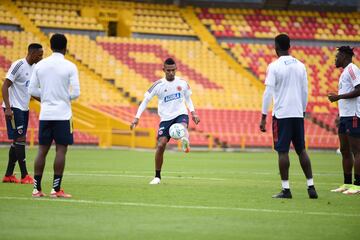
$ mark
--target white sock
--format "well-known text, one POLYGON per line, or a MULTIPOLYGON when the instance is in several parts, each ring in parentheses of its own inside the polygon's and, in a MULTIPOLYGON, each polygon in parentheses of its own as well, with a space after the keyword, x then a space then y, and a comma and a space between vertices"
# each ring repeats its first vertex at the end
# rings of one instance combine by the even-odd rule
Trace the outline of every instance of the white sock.
POLYGON ((289 184, 289 180, 281 180, 283 190, 284 189, 290 189, 289 184))
POLYGON ((309 178, 311 179, 307 179, 307 186, 313 186, 314 184, 313 178, 309 178))

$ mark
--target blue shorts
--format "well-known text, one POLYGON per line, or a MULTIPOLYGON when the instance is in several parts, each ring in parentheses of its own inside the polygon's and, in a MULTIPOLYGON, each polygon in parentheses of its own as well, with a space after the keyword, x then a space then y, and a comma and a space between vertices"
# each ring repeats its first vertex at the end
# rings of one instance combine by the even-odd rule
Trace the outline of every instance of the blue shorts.
POLYGON ((352 117, 340 117, 340 120, 338 130, 338 134, 347 134, 350 136, 358 138, 360 137, 360 118, 359 118, 356 116, 352 117))
POLYGON ((54 140, 56 144, 65 145, 69 145, 73 144, 73 126, 71 118, 70 120, 40 120, 39 123, 39 144, 42 145, 51 145, 54 140))
POLYGON ((179 115, 179 116, 171 120, 167 121, 160 122, 158 133, 158 134, 157 138, 159 139, 161 137, 167 137, 169 141, 171 137, 170 138, 169 130, 172 124, 177 123, 186 123, 187 127, 189 123, 189 119, 188 115, 182 114, 184 115, 179 115))
MULTIPOLYGON (((23 111, 17 108, 10 108, 13 112, 13 116, 12 120, 10 120, 6 119, 6 123, 7 129, 8 139, 16 140, 18 138, 24 136, 26 136, 28 126, 29 116, 29 111, 23 111)), ((4 111, 5 113, 5 108, 4 111)))
POLYGON ((277 152, 289 152, 291 141, 293 145, 297 154, 300 154, 303 149, 305 149, 304 123, 304 118, 290 118, 278 119, 275 117, 273 117, 273 135, 274 147, 277 152))

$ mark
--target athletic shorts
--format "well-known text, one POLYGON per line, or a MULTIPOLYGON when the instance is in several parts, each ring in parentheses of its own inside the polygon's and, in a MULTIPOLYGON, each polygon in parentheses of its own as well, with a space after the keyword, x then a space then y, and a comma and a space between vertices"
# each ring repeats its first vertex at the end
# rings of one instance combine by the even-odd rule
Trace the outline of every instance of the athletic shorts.
MULTIPOLYGON (((26 136, 28 126, 29 116, 29 111, 23 111, 17 108, 11 108, 13 112, 13 118, 10 120, 6 119, 6 123, 7 129, 8 139, 15 140, 20 137, 25 136, 26 136)), ((4 107, 4 111, 5 113, 5 109, 4 107)))
POLYGON ((289 152, 291 142, 299 155, 305 147, 304 124, 304 118, 290 118, 278 119, 275 117, 273 117, 273 135, 274 147, 277 152, 289 152))
POLYGON ((348 134, 348 135, 353 137, 360 138, 360 118, 359 118, 356 116, 352 117, 340 117, 339 125, 338 130, 338 134, 348 134))
POLYGON ((173 119, 168 121, 164 121, 160 122, 158 133, 158 134, 157 138, 159 139, 161 137, 167 137, 169 141, 170 139, 170 137, 169 130, 172 124, 173 125, 175 123, 186 123, 187 127, 189 123, 189 119, 188 115, 184 114, 183 115, 179 115, 179 116, 173 119))
POLYGON ((70 145, 73 144, 73 126, 71 118, 70 120, 40 120, 39 123, 39 144, 42 145, 51 145, 54 140, 56 144, 66 145, 70 145))

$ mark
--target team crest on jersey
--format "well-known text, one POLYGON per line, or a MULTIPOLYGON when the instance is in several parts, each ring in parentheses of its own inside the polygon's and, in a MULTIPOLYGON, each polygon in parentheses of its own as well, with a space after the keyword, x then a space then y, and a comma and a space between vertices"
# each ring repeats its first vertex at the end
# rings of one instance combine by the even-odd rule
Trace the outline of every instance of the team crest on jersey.
POLYGON ((182 87, 181 86, 177 86, 177 90, 180 91, 182 90, 182 87))

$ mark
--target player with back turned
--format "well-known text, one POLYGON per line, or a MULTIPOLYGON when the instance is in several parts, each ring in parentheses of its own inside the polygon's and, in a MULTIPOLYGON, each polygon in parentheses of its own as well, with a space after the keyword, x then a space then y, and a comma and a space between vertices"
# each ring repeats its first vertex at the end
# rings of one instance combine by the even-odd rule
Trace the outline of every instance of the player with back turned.
POLYGON ((260 130, 266 132, 266 117, 272 98, 274 99, 273 116, 273 137, 275 150, 278 152, 278 161, 282 185, 282 191, 278 194, 274 195, 273 198, 292 198, 292 194, 290 190, 289 177, 289 169, 290 165, 289 156, 289 150, 291 141, 299 158, 301 166, 307 180, 308 192, 309 198, 318 198, 314 185, 310 160, 305 148, 304 123, 304 117, 307 104, 308 86, 307 73, 304 64, 289 54, 290 44, 290 39, 286 34, 281 34, 275 37, 275 48, 278 59, 271 63, 268 67, 265 82, 266 87, 263 98, 262 116, 260 124, 260 130))

